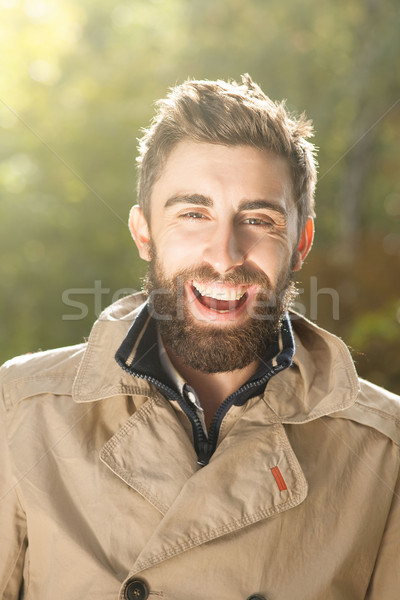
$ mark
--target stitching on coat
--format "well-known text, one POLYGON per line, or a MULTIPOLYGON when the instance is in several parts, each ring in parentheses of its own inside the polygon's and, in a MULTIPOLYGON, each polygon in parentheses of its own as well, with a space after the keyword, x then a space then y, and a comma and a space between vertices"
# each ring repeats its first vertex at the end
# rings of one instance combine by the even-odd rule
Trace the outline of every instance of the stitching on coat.
POLYGON ((360 401, 356 401, 356 406, 357 404, 367 411, 368 411, 377 415, 387 420, 395 422, 397 426, 400 426, 400 419, 399 419, 395 416, 383 411, 376 408, 371 407, 365 404, 360 401))
POLYGON ((273 427, 273 431, 277 436, 281 445, 282 449, 286 449, 285 457, 297 477, 299 488, 299 493, 293 493, 291 498, 285 500, 281 503, 271 507, 232 521, 217 528, 212 530, 212 534, 205 534, 193 537, 189 537, 186 542, 181 543, 143 562, 138 562, 138 566, 142 570, 164 560, 172 557, 191 548, 215 539, 223 535, 228 534, 244 527, 255 523, 263 519, 282 512, 286 510, 299 505, 305 498, 308 488, 303 472, 295 456, 294 452, 288 439, 283 425, 278 424, 273 427))
POLYGON ((213 535, 205 535, 188 538, 187 542, 179 544, 154 556, 146 561, 138 563, 138 567, 143 570, 157 563, 172 557, 193 547, 212 540, 222 535, 231 533, 248 525, 254 524, 264 518, 267 518, 275 514, 281 513, 285 510, 296 506, 304 499, 302 494, 296 494, 289 500, 267 510, 263 510, 245 517, 241 519, 235 520, 230 523, 213 530, 213 535))

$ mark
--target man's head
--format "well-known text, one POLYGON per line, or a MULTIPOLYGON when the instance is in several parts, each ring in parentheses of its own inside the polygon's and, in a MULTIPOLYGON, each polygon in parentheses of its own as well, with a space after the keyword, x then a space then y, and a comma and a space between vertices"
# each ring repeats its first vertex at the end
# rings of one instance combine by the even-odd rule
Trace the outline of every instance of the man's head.
POLYGON ((300 267, 311 246, 313 235, 313 197, 315 170, 311 147, 302 135, 311 128, 303 118, 298 122, 289 117, 282 105, 274 105, 248 77, 242 86, 220 82, 188 82, 172 91, 170 98, 160 104, 158 116, 142 141, 142 158, 139 189, 141 207, 133 207, 130 218, 130 228, 142 258, 150 262, 148 287, 164 341, 168 349, 191 367, 208 372, 237 370, 261 358, 278 326, 292 294, 292 273, 300 267))
POLYGON ((316 162, 314 156, 315 147, 306 139, 313 135, 311 123, 302 114, 298 119, 286 110, 284 102, 276 103, 267 97, 258 85, 253 82, 249 75, 243 75, 241 85, 235 82, 215 81, 188 81, 171 89, 167 98, 156 102, 157 110, 151 124, 140 141, 138 163, 139 176, 138 183, 138 202, 149 224, 151 212, 151 194, 153 186, 174 147, 181 141, 202 142, 227 146, 248 146, 271 151, 287 160, 291 173, 295 203, 298 213, 298 232, 300 233, 308 218, 314 216, 314 193, 316 181, 316 162))

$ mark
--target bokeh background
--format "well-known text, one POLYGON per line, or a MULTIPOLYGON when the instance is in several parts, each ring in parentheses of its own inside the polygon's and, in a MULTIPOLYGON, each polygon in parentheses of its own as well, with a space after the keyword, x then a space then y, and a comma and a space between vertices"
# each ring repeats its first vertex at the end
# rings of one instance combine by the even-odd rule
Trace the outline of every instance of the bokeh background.
POLYGON ((0 274, 0 360, 14 355, 83 341, 99 311, 120 295, 139 288, 145 269, 139 260, 126 225, 129 209, 135 201, 135 174, 136 138, 151 119, 154 101, 166 94, 167 88, 188 78, 237 78, 247 71, 273 99, 287 98, 289 109, 306 113, 314 121, 319 152, 320 180, 317 192, 317 231, 314 249, 298 279, 301 292, 296 306, 311 319, 341 336, 349 344, 361 375, 400 393, 400 5, 398 0, 339 0, 330 3, 309 0, 0 0, 0 246, 1 251, 0 274))

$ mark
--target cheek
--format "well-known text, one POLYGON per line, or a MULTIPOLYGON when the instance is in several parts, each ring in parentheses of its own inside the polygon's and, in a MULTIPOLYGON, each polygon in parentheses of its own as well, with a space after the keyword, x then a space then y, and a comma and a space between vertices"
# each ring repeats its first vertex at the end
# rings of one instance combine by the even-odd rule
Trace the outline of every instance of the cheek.
POLYGON ((209 236, 205 230, 201 231, 198 229, 193 228, 193 230, 188 229, 184 230, 176 228, 163 233, 155 238, 154 244, 158 254, 162 260, 172 265, 196 263, 200 262, 209 236))
POLYGON ((175 277, 177 273, 195 264, 195 260, 189 255, 189 249, 182 245, 179 240, 171 238, 155 241, 154 240, 153 244, 158 263, 165 277, 170 278, 175 277))
POLYGON ((274 239, 270 239, 254 246, 248 257, 250 261, 254 263, 260 270, 267 274, 274 285, 282 273, 287 271, 291 264, 292 254, 291 249, 287 243, 283 241, 274 239))

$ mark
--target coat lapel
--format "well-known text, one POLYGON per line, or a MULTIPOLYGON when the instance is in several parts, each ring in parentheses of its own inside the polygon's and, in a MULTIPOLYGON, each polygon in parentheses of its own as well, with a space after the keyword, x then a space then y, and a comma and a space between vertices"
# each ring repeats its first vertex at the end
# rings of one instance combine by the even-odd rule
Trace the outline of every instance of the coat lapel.
POLYGON ((133 414, 121 428, 103 447, 100 453, 101 460, 119 477, 151 503, 163 516, 175 500, 185 483, 199 468, 193 444, 177 418, 174 410, 169 402, 160 396, 155 396, 146 401, 143 406, 133 414))
POLYGON ((244 413, 230 432, 218 446, 209 464, 202 469, 197 465, 192 443, 184 431, 169 403, 161 399, 152 398, 140 409, 103 448, 101 458, 113 471, 161 512, 163 517, 137 559, 132 571, 136 573, 189 549, 235 531, 298 505, 306 498, 307 484, 302 471, 290 445, 283 427, 262 400, 256 402, 244 413))

